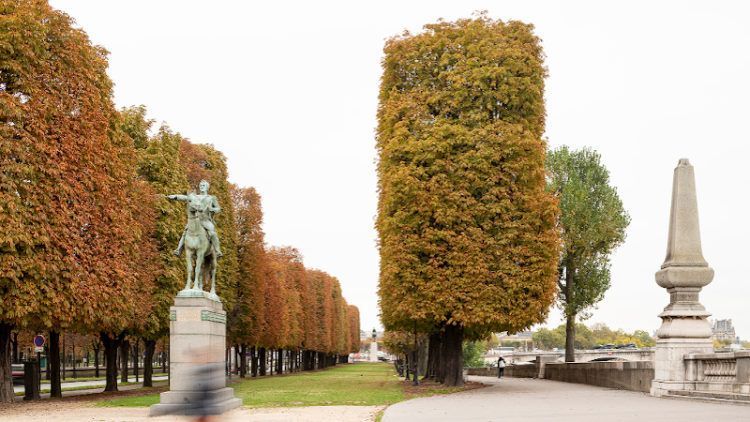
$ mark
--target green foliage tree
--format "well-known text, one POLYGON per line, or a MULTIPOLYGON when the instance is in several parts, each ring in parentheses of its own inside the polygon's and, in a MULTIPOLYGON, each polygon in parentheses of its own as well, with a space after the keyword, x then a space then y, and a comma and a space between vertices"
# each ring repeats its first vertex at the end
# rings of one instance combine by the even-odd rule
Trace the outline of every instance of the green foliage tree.
POLYGON ((491 331, 517 331, 544 320, 554 297, 558 236, 555 226, 556 208, 553 197, 544 190, 544 79, 543 55, 538 38, 532 33, 532 26, 515 21, 505 22, 482 17, 426 25, 423 34, 396 36, 385 43, 377 133, 379 189, 378 229, 381 264, 379 291, 382 321, 388 330, 412 331, 416 323, 420 331, 430 333, 430 360, 438 350, 444 355, 436 378, 448 385, 462 385, 462 345, 464 338, 479 338, 491 331))
POLYGON ((486 366, 484 356, 487 351, 482 341, 467 341, 463 343, 464 366, 468 368, 477 368, 486 366))
MULTIPOLYGON (((624 345, 632 343, 639 347, 653 347, 656 341, 646 332, 642 330, 637 330, 632 333, 628 333, 621 329, 613 330, 603 324, 595 324, 591 328, 582 323, 576 323, 574 345, 576 349, 591 349, 596 346, 608 344, 619 345, 624 345)), ((565 347, 566 343, 566 324, 563 324, 553 329, 541 328, 532 334, 532 339, 536 347, 548 350, 556 348, 561 349, 565 347)))
POLYGON ((613 250, 624 241, 626 229, 630 220, 614 187, 609 184, 609 172, 601 163, 600 154, 587 148, 575 151, 563 146, 547 155, 548 189, 557 196, 560 209, 558 225, 562 241, 562 249, 558 269, 558 301, 566 317, 566 361, 574 362, 575 321, 603 298, 610 285, 610 264, 609 257, 613 250))
POLYGON ((158 251, 159 260, 158 269, 150 275, 154 278, 153 290, 149 295, 154 308, 142 321, 141 329, 138 334, 144 339, 144 386, 152 386, 153 369, 152 364, 157 340, 169 334, 169 308, 173 303, 174 297, 184 284, 185 274, 181 259, 173 254, 173 249, 180 239, 184 226, 184 205, 166 200, 164 193, 185 192, 189 186, 184 171, 179 162, 180 146, 184 139, 178 134, 174 133, 166 126, 162 126, 153 138, 148 135, 154 121, 146 118, 146 106, 136 106, 121 110, 120 128, 132 139, 138 153, 137 171, 140 177, 148 183, 155 194, 153 199, 156 212, 156 228, 153 240, 158 251))

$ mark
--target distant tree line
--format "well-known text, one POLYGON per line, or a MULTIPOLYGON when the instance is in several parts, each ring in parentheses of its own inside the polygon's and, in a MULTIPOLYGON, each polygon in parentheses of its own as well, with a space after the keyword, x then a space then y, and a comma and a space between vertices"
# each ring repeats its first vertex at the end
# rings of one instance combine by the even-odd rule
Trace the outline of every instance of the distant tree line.
POLYGON ((184 207, 166 200, 163 194, 188 192, 202 179, 208 180, 223 209, 215 218, 224 253, 217 276, 217 288, 228 314, 228 341, 237 351, 243 377, 248 371, 246 357, 250 357, 251 374, 279 373, 285 361, 287 370, 313 369, 333 364, 359 349, 359 316, 356 307, 346 304, 338 280, 322 271, 305 268, 296 249, 266 247, 263 236, 260 197, 254 189, 235 186, 228 182, 225 156, 211 145, 195 144, 163 125, 153 136, 144 106, 116 110, 112 98, 112 83, 107 74, 107 51, 93 44, 65 13, 52 9, 45 0, 1 0, 0 7, 0 226, 4 227, 0 236, 0 402, 14 401, 10 365, 18 343, 18 332, 47 334, 52 397, 60 397, 60 334, 95 335, 106 363, 106 391, 117 390, 118 361, 128 363, 132 343, 145 345, 144 380, 150 386, 156 342, 169 334, 168 308, 185 281, 183 261, 173 254, 185 225, 184 207))
MULTIPOLYGON (((655 340, 645 330, 636 330, 630 333, 620 329, 614 330, 603 324, 595 324, 589 327, 582 323, 576 323, 575 334, 574 347, 579 350, 590 349, 600 345, 612 344, 615 345, 625 345, 631 343, 638 347, 651 347, 655 346, 655 340)), ((532 339, 535 347, 545 350, 550 350, 556 348, 561 349, 565 348, 566 342, 566 323, 553 329, 541 328, 536 331, 532 334, 532 339)))

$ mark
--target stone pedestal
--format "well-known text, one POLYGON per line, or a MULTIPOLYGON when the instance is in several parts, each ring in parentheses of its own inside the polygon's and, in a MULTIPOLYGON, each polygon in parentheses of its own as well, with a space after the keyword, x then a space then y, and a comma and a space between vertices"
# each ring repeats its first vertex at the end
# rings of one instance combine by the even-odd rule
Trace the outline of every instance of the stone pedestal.
POLYGON ((369 361, 372 362, 378 362, 378 347, 377 342, 374 341, 370 343, 369 361))
POLYGON ((659 316, 662 320, 662 324, 656 334, 657 342, 655 350, 654 375, 651 390, 652 395, 661 396, 675 390, 691 390, 694 383, 688 381, 685 355, 692 353, 712 353, 711 328, 707 320, 710 315, 699 301, 699 291, 713 280, 714 272, 708 265, 702 254, 694 173, 694 169, 687 159, 681 159, 674 171, 673 189, 667 252, 665 260, 655 277, 658 285, 666 289, 670 296, 670 302, 659 316))
POLYGON ((175 299, 175 304, 170 309, 170 390, 160 394, 160 403, 152 406, 149 411, 151 416, 167 414, 219 414, 242 405, 241 400, 234 397, 233 389, 226 387, 225 366, 226 328, 226 313, 217 297, 200 291, 182 291, 175 299))

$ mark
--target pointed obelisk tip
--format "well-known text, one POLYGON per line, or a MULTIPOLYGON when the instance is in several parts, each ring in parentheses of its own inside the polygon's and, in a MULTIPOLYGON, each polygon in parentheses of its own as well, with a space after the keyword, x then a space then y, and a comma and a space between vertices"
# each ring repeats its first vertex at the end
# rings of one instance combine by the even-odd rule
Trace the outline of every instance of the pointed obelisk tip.
POLYGON ((673 266, 684 267, 707 267, 708 265, 702 255, 697 202, 695 187, 695 179, 693 169, 687 158, 680 158, 674 174, 672 198, 667 254, 662 268, 673 266))

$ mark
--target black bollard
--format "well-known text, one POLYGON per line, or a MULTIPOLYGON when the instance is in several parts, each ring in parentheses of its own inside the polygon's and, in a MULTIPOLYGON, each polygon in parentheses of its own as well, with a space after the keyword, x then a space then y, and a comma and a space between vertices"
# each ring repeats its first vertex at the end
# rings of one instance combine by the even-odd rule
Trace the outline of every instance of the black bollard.
POLYGON ((23 400, 36 400, 40 399, 40 373, 39 362, 33 359, 24 362, 24 386, 25 394, 23 400))

